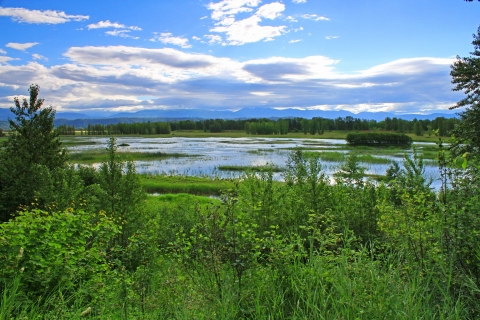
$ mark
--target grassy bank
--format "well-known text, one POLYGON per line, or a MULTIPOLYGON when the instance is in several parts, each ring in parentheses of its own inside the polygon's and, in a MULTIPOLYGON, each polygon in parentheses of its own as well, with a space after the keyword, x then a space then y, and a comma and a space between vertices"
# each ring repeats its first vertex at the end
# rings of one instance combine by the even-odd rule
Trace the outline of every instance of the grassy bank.
MULTIPOLYGON (((345 139, 348 133, 358 131, 325 131, 323 135, 315 134, 316 135, 305 134, 301 132, 290 132, 285 135, 253 135, 247 134, 244 130, 230 131, 226 131, 217 133, 205 132, 202 130, 187 130, 183 131, 174 131, 170 134, 148 135, 113 135, 117 137, 125 137, 129 136, 134 137, 157 138, 175 137, 196 138, 221 137, 236 138, 243 138, 247 137, 254 138, 291 138, 300 139, 304 138, 313 139, 345 139)), ((406 135, 410 136, 414 142, 437 142, 438 138, 434 135, 428 136, 417 136, 411 133, 407 133, 406 135)), ((69 139, 67 140, 75 139, 71 136, 63 136, 62 139, 69 139)), ((79 137, 94 137, 96 136, 75 136, 75 138, 79 137)), ((98 137, 108 137, 107 135, 103 135, 98 137)), ((381 131, 373 131, 376 132, 383 132, 381 131)))
MULTIPOLYGON (((137 161, 142 161, 140 160, 149 161, 160 160, 170 158, 191 157, 196 155, 190 155, 177 153, 149 152, 122 152, 118 154, 122 160, 137 161)), ((89 164, 98 163, 104 161, 107 153, 103 150, 90 150, 86 152, 70 153, 69 155, 70 161, 74 163, 85 164, 89 164)))
POLYGON ((145 191, 149 193, 158 193, 162 194, 173 193, 185 193, 199 195, 220 195, 222 190, 230 189, 234 187, 234 181, 229 179, 217 179, 202 177, 180 176, 156 175, 151 175, 145 174, 140 176, 140 182, 145 191))
POLYGON ((263 166, 246 166, 226 165, 221 165, 223 166, 218 166, 218 170, 225 171, 235 171, 244 172, 248 171, 259 172, 266 172, 270 171, 277 172, 282 172, 283 170, 284 169, 276 166, 267 166, 269 165, 263 166))

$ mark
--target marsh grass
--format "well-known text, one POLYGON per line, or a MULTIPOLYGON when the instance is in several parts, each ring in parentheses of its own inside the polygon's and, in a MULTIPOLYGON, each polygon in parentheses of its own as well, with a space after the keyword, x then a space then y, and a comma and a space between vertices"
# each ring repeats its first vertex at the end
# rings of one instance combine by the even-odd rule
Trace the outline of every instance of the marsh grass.
MULTIPOLYGON (((120 159, 133 161, 140 160, 150 161, 159 160, 170 158, 193 157, 197 155, 194 155, 175 153, 151 152, 119 152, 120 159)), ((104 161, 107 154, 105 150, 90 150, 87 152, 77 152, 69 154, 70 161, 74 163, 89 164, 96 163, 104 161)))
MULTIPOLYGON (((336 152, 304 152, 303 154, 307 157, 319 157, 322 161, 331 162, 345 162, 349 155, 348 153, 336 152)), ((392 163, 392 160, 387 158, 377 157, 370 154, 360 153, 357 158, 359 162, 374 164, 388 164, 392 163)))
POLYGON ((181 176, 159 175, 154 175, 142 174, 140 177, 140 182, 145 191, 149 193, 185 193, 199 195, 220 195, 222 190, 230 189, 234 187, 234 181, 230 179, 218 179, 206 177, 181 176))
POLYGON ((218 170, 225 171, 240 171, 244 172, 248 171, 259 172, 266 172, 270 171, 275 172, 280 172, 284 171, 284 169, 276 166, 271 166, 267 165, 263 166, 246 166, 226 165, 220 165, 222 166, 218 166, 218 170))
MULTIPOLYGON (((314 134, 316 135, 304 134, 301 132, 290 132, 285 135, 252 135, 248 134, 243 130, 233 130, 216 133, 206 132, 202 130, 186 130, 182 131, 173 131, 169 134, 143 135, 112 135, 116 137, 131 137, 160 138, 175 137, 196 138, 217 137, 240 138, 283 138, 283 139, 287 138, 330 139, 345 139, 348 133, 358 131, 345 131, 339 130, 325 131, 323 135, 314 134)), ((405 133, 417 142, 435 142, 439 139, 434 136, 417 136, 411 133, 405 133)), ((69 140, 82 139, 86 136, 63 136, 61 140, 69 140)), ((105 135, 95 136, 91 137, 106 137, 105 135)), ((374 131, 378 133, 383 131, 374 131)))

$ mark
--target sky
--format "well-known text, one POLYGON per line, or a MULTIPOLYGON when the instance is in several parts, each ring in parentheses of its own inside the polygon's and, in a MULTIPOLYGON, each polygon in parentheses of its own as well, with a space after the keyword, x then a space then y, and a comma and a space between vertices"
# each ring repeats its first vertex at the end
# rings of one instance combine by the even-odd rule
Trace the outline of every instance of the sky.
POLYGON ((427 114, 446 111, 464 96, 462 92, 452 92, 450 66, 457 56, 466 57, 473 51, 472 40, 480 24, 480 3, 457 0, 410 0, 396 1, 364 0, 360 1, 302 0, 92 0, 75 1, 53 0, 0 0, 0 108, 12 107, 14 97, 28 96, 29 84, 39 84, 41 98, 60 112, 130 112, 155 109, 177 109, 238 110, 244 108, 294 108, 308 110, 336 110, 427 114))

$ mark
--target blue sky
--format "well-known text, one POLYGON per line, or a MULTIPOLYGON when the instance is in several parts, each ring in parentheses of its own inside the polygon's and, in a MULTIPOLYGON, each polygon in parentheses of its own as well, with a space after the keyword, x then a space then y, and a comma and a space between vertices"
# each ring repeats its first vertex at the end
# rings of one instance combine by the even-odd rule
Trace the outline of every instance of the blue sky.
POLYGON ((462 98, 461 93, 451 91, 450 66, 456 55, 467 56, 472 49, 472 36, 480 24, 480 3, 457 0, 352 1, 310 0, 126 0, 120 1, 0 0, 0 108, 12 107, 14 96, 27 95, 28 85, 38 83, 41 88, 40 96, 59 111, 108 111, 113 112, 173 108, 200 108, 212 110, 237 110, 241 108, 286 108, 410 113, 444 112, 462 98))

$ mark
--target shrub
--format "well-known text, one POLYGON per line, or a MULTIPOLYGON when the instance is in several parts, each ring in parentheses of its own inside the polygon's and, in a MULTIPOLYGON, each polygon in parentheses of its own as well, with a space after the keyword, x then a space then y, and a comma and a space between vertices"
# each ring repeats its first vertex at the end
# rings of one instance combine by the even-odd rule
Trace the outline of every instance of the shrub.
POLYGON ((412 141, 412 138, 404 134, 390 133, 349 133, 346 138, 347 143, 353 145, 411 145, 412 141))

